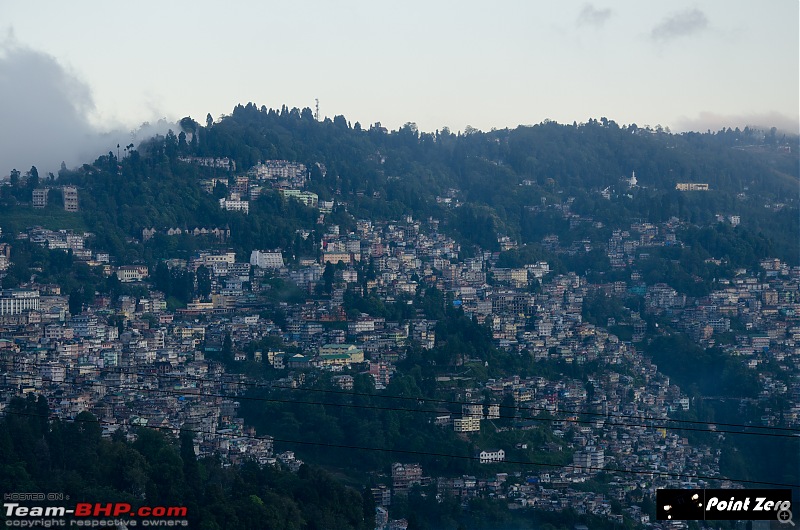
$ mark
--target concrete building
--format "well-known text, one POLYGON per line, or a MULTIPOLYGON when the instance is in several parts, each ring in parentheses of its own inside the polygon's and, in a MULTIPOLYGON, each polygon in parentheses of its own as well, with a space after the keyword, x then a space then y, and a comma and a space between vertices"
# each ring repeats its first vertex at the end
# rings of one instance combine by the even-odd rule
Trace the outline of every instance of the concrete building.
POLYGON ((505 453, 503 449, 497 450, 488 450, 480 451, 477 456, 481 464, 485 464, 497 462, 503 462, 505 459, 505 453))
POLYGON ((147 266, 141 265, 137 266, 124 266, 120 267, 115 271, 120 282, 132 282, 141 281, 148 276, 149 272, 147 266))
POLYGON ((44 188, 38 188, 33 190, 32 201, 33 207, 38 209, 45 208, 47 205, 48 189, 44 188))
POLYGON ((380 506, 385 507, 391 505, 391 490, 385 485, 381 484, 377 486, 370 489, 376 506, 380 506))
POLYGON ((364 351, 361 349, 351 344, 327 344, 320 347, 318 357, 320 362, 323 367, 341 366, 348 366, 351 364, 364 362, 364 351))
POLYGON ((410 464, 394 463, 392 466, 392 483, 395 494, 406 493, 414 484, 421 484, 422 480, 422 472, 420 464, 410 464))
POLYGON ((0 291, 0 315, 17 315, 29 311, 37 311, 40 307, 40 292, 35 290, 11 289, 0 291))
POLYGON ((480 427, 481 417, 466 416, 461 418, 454 418, 453 423, 454 431, 462 433, 471 432, 480 432, 480 427))
POLYGON ((79 208, 78 199, 78 191, 76 187, 72 186, 64 186, 62 191, 63 193, 63 197, 64 209, 68 212, 77 212, 79 208))
POLYGON ((245 200, 241 200, 237 194, 231 194, 231 197, 227 199, 223 198, 218 200, 221 208, 227 211, 240 211, 249 214, 249 201, 245 200))
POLYGON ((297 200, 306 206, 317 208, 318 204, 318 196, 316 193, 293 189, 282 189, 280 192, 284 198, 292 198, 297 200))
POLYGON ((605 463, 604 449, 598 449, 594 446, 590 446, 580 451, 576 451, 573 455, 573 466, 580 468, 587 468, 591 471, 597 471, 603 467, 605 463))
POLYGON ((269 269, 279 269, 285 266, 280 248, 275 250, 267 251, 252 250, 250 258, 250 265, 257 267, 269 269))
POLYGON ((677 183, 675 189, 679 191, 709 191, 709 185, 706 183, 677 183))

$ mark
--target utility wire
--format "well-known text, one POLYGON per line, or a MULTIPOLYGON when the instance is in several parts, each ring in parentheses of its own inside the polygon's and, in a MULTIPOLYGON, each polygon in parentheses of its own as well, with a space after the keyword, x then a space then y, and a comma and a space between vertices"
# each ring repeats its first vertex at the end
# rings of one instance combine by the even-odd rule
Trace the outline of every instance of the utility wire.
MULTIPOLYGON (((43 378, 42 380, 46 382, 69 385, 78 387, 85 386, 97 387, 107 389, 114 389, 183 397, 204 397, 263 402, 312 405, 385 411, 427 413, 435 414, 440 411, 428 409, 418 409, 349 403, 336 403, 250 396, 243 396, 231 394, 202 392, 195 392, 150 388, 135 386, 135 383, 123 383, 119 385, 89 381, 82 382, 72 381, 59 381, 43 378)), ((603 422, 606 426, 629 427, 702 432, 713 434, 722 433, 781 438, 798 438, 794 435, 777 433, 753 432, 719 429, 715 430, 689 427, 655 425, 651 424, 623 423, 603 422)), ((573 423, 595 425, 597 420, 581 420, 577 419, 561 420, 557 418, 539 418, 533 417, 521 418, 500 414, 496 419, 516 419, 541 422, 566 421, 573 423)))
MULTIPOLYGON (((625 423, 609 423, 605 420, 605 425, 639 427, 673 430, 752 435, 756 436, 793 437, 800 433, 800 429, 781 427, 774 427, 718 422, 707 422, 692 420, 680 420, 668 418, 651 418, 644 416, 639 416, 558 409, 552 411, 541 407, 521 406, 517 408, 535 411, 562 414, 574 414, 607 418, 615 418, 647 421, 681 423, 696 425, 714 426, 714 429, 689 428, 678 425, 648 425, 625 423), (750 432, 716 428, 716 426, 735 427, 746 429, 765 429, 788 432, 797 434, 784 434, 769 432, 750 432)), ((240 386, 270 390, 279 389, 351 396, 377 397, 386 399, 412 400, 418 403, 435 403, 451 405, 485 405, 479 402, 466 402, 420 397, 392 396, 349 391, 262 385, 257 383, 231 381, 227 383, 240 386)), ((274 398, 258 398, 243 396, 236 396, 204 394, 210 397, 221 397, 246 400, 260 400, 274 402, 289 402, 316 405, 345 406, 368 409, 422 412, 437 413, 434 410, 405 409, 398 407, 384 407, 378 406, 285 400, 274 398)), ((144 377, 187 379, 206 384, 210 380, 188 375, 173 376, 146 372, 131 372, 116 368, 116 371, 130 375, 138 375, 144 377)), ((563 420, 578 423, 594 424, 594 421, 582 420, 563 420)), ((27 366, 42 367, 41 364, 25 362, 19 363, 27 366)), ((550 419, 534 418, 525 418, 536 421, 551 421, 550 419)), ((198 395, 198 393, 186 393, 185 395, 198 395)), ((514 417, 500 416, 503 418, 514 419, 514 417)), ((226 383, 221 381, 213 382, 226 383)))
MULTIPOLYGON (((179 431, 218 436, 264 440, 270 439, 274 442, 355 450, 394 453, 475 461, 480 461, 479 457, 453 454, 449 453, 437 453, 403 449, 394 449, 310 441, 277 438, 272 436, 262 437, 243 434, 223 433, 183 428, 179 431)), ((800 487, 800 484, 794 484, 738 479, 717 476, 693 475, 664 471, 593 467, 583 466, 569 466, 531 461, 513 461, 507 460, 503 462, 508 464, 558 468, 567 467, 579 468, 583 470, 642 475, 655 475, 672 478, 705 480, 726 481, 794 488, 800 487)), ((107 425, 126 426, 125 424, 104 420, 75 418, 75 422, 99 423, 107 425)), ((14 411, 6 411, 5 415, 25 416, 46 419, 50 419, 43 415, 14 411)), ((146 428, 173 432, 177 430, 171 427, 155 426, 147 426, 146 428)))

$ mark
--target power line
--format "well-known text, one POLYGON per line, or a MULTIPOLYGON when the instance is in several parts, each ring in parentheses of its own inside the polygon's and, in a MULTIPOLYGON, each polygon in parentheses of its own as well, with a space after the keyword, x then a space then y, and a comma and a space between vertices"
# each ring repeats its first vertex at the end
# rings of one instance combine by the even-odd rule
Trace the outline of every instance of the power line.
MULTIPOLYGON (((396 449, 361 446, 276 438, 272 436, 262 437, 244 434, 223 433, 183 428, 179 431, 210 435, 261 440, 269 439, 274 442, 355 450, 396 453, 432 457, 438 457, 476 461, 480 461, 479 457, 452 454, 448 453, 437 453, 403 449, 396 449)), ((645 475, 656 475, 666 477, 689 479, 724 481, 795 488, 800 486, 800 484, 795 484, 717 477, 705 475, 693 475, 663 471, 592 467, 584 466, 569 466, 531 461, 515 461, 505 460, 507 464, 562 468, 563 467, 573 467, 591 471, 645 475)), ((109 425, 125 426, 127 425, 106 420, 92 419, 82 419, 74 418, 74 422, 98 423, 109 425)), ((6 415, 23 416, 50 419, 46 416, 15 411, 5 411, 6 415)), ((171 427, 155 426, 147 426, 146 428, 173 432, 177 430, 171 427)))
MULTIPOLYGON (((639 416, 610 413, 605 413, 559 409, 551 410, 540 407, 526 407, 521 408, 531 410, 562 414, 580 414, 594 416, 650 421, 660 421, 715 426, 722 426, 776 430, 800 433, 800 429, 788 427, 780 427, 764 426, 718 422, 709 422, 694 420, 683 420, 668 418, 651 418, 644 416, 639 416)), ((320 389, 287 387, 270 387, 254 385, 259 388, 277 388, 289 390, 341 394, 362 396, 379 397, 387 399, 395 399, 414 400, 435 403, 462 405, 484 405, 480 402, 463 402, 422 397, 418 398, 414 397, 392 396, 344 391, 320 389)), ((691 430, 677 426, 664 426, 658 428, 691 430)), ((720 430, 713 431, 708 432, 725 432, 720 430)))
MULTIPOLYGON (((206 397, 232 399, 236 400, 313 405, 386 411, 428 413, 435 414, 440 411, 426 409, 419 409, 348 403, 336 403, 249 396, 245 396, 217 393, 192 392, 164 389, 145 388, 136 386, 132 383, 124 383, 117 385, 92 381, 79 382, 75 381, 57 381, 43 378, 43 381, 58 384, 65 384, 73 386, 90 386, 108 389, 112 388, 140 392, 146 392, 185 397, 206 397)), ((714 434, 732 434, 781 438, 795 438, 796 435, 776 433, 739 431, 723 429, 710 429, 652 424, 622 423, 604 422, 604 425, 619 427, 639 427, 651 429, 658 429, 702 432, 714 434)), ((533 417, 519 418, 515 416, 499 415, 495 419, 516 419, 541 422, 566 421, 573 423, 595 425, 597 420, 584 420, 574 419, 560 420, 556 418, 539 418, 533 417)), ((148 374, 150 376, 158 378, 156 374, 148 374)), ((478 402, 472 405, 484 406, 478 402)), ((28 365, 38 366, 34 362, 28 365)))
MULTIPOLYGON (((557 409, 553 411, 540 407, 518 407, 527 410, 561 414, 575 414, 608 418, 616 418, 660 422, 686 423, 692 425, 703 425, 714 428, 703 429, 673 425, 622 423, 610 423, 604 420, 604 424, 609 426, 654 428, 658 429, 759 436, 795 438, 800 429, 717 422, 706 422, 691 420, 679 420, 668 418, 651 418, 640 416, 591 412, 557 409), (789 432, 797 434, 785 434, 770 432, 750 432, 716 428, 716 426, 728 426, 749 429, 766 429, 789 432)), ((389 399, 412 400, 418 403, 436 403, 456 405, 484 405, 483 403, 455 401, 420 397, 394 396, 325 389, 299 388, 284 386, 267 386, 254 383, 231 381, 229 384, 269 390, 279 389, 365 397, 389 399)), ((218 397, 245 400, 258 400, 270 402, 336 406, 381 410, 435 413, 439 411, 369 405, 343 404, 320 402, 312 402, 271 398, 218 394, 186 393, 157 389, 163 393, 191 396, 204 395, 208 397, 218 397)), ((173 376, 142 372, 133 372, 117 369, 120 373, 148 377, 163 378, 168 377, 183 378, 207 384, 207 379, 187 375, 173 376)), ((570 419, 565 421, 595 425, 596 421, 570 419)), ((558 421, 558 418, 530 418, 523 418, 534 421, 558 421)), ((104 383, 87 383, 83 384, 125 389, 104 383)), ((19 363, 28 366, 41 367, 42 365, 35 363, 19 363)), ((516 419, 516 416, 499 416, 505 419, 516 419)), ((157 391, 153 389, 137 389, 141 391, 157 391)), ((68 384, 81 384, 69 382, 68 384)))

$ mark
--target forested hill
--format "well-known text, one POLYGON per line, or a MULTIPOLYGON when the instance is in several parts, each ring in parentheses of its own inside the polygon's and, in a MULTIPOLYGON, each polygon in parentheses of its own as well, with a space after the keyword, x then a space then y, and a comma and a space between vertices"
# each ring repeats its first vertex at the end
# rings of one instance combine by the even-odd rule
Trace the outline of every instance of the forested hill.
MULTIPOLYGON (((252 248, 283 247, 292 255, 314 255, 316 240, 297 236, 299 229, 314 230, 319 212, 269 191, 253 204, 249 215, 219 210, 217 200, 226 190, 202 191, 199 181, 214 177, 230 178, 244 173, 260 161, 280 159, 305 163, 312 175, 306 189, 338 204, 324 220, 348 228, 359 218, 388 219, 410 214, 418 218, 433 216, 444 221, 443 228, 467 243, 498 251, 498 235, 535 247, 546 235, 557 234, 567 243, 576 238, 602 242, 615 228, 628 229, 632 221, 663 222, 674 216, 699 228, 713 226, 717 215, 738 215, 742 221, 736 231, 747 243, 742 255, 772 253, 796 265, 798 258, 798 137, 752 129, 680 134, 632 125, 622 126, 604 118, 570 126, 549 121, 534 126, 484 132, 471 129, 455 135, 448 130, 420 133, 412 122, 391 133, 377 124, 369 127, 349 123, 343 115, 317 122, 310 109, 269 109, 251 104, 236 106, 231 115, 214 122, 208 117, 204 126, 186 117, 175 132, 151 140, 117 158, 113 152, 74 171, 62 169, 58 183, 75 183, 81 191, 81 216, 86 228, 97 233, 97 244, 119 255, 148 259, 148 249, 129 249, 128 238, 140 239, 143 228, 231 226, 232 240, 226 243, 245 253, 252 248), (178 161, 180 156, 229 157, 237 169, 211 169, 178 161), (682 192, 675 189, 678 182, 708 183, 709 192, 682 192), (635 171, 637 186, 627 181, 635 171)), ((3 203, 26 202, 24 192, 4 194, 3 203)), ((709 257, 722 245, 715 235, 706 245, 709 257)))
MULTIPOLYGON (((235 108, 233 114, 205 130, 206 142, 199 141, 198 152, 203 156, 231 156, 240 168, 247 168, 264 159, 275 158, 310 162, 323 161, 329 169, 327 181, 317 183, 320 192, 338 191, 347 196, 362 192, 367 198, 383 191, 388 202, 397 202, 407 209, 431 209, 436 196, 456 188, 462 201, 491 206, 505 219, 513 220, 515 208, 537 202, 545 195, 582 196, 590 191, 618 185, 621 177, 630 177, 634 170, 641 186, 658 195, 673 195, 676 182, 705 182, 728 198, 749 188, 758 198, 796 196, 798 181, 797 138, 779 137, 775 131, 722 131, 718 133, 674 135, 658 130, 642 129, 634 125, 621 127, 611 120, 591 120, 585 124, 561 125, 551 121, 535 126, 484 133, 469 129, 466 134, 455 135, 447 130, 421 134, 411 122, 392 134, 375 125, 366 130, 358 123, 351 127, 342 115, 318 124, 309 109, 278 112, 250 104, 235 108), (517 189, 527 180, 529 190, 517 189)), ((638 213, 657 217, 680 213, 676 206, 671 212, 645 210, 638 213)))

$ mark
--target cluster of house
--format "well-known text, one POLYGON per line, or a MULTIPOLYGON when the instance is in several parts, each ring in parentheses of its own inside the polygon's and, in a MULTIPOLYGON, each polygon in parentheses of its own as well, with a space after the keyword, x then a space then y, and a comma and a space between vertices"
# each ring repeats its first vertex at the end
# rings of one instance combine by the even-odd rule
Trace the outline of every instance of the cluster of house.
MULTIPOLYGON (((47 396, 54 414, 68 419, 89 410, 104 422, 106 433, 141 425, 178 432, 183 428, 194 429, 197 454, 219 454, 231 464, 248 457, 298 468, 293 454, 274 455, 271 438, 256 436, 237 414, 238 397, 251 382, 244 376, 226 374, 221 364, 206 359, 206 353, 223 350, 229 337, 235 361, 267 362, 280 371, 278 383, 301 387, 306 370, 335 370, 339 386, 351 389, 355 372, 370 373, 379 389, 388 385, 409 343, 425 349, 436 347, 436 323, 418 313, 401 321, 344 309, 348 289, 370 294, 385 303, 408 302, 422 287, 437 287, 446 301, 490 328, 495 345, 510 354, 586 368, 584 381, 565 376, 458 381, 460 413, 444 411, 430 420, 465 437, 502 418, 500 403, 510 395, 518 412, 515 422, 503 428, 522 431, 546 425, 556 441, 530 450, 568 451, 570 464, 527 474, 526 481, 441 477, 436 482, 443 490, 466 499, 475 494, 508 499, 509 506, 536 506, 556 510, 568 505, 613 518, 609 505, 636 490, 652 494, 658 488, 701 484, 685 477, 719 475, 719 454, 662 427, 671 414, 691 408, 690 400, 634 346, 602 328, 583 321, 583 300, 592 292, 643 295, 646 312, 669 318, 706 346, 737 325, 734 342, 720 345, 752 368, 771 366, 760 375, 763 403, 777 396, 790 400, 787 411, 765 410, 764 423, 798 425, 800 386, 784 376, 798 369, 800 330, 800 271, 776 260, 764 260, 759 271, 739 271, 734 278, 717 280, 720 288, 704 298, 690 298, 664 284, 646 285, 632 273, 630 281, 594 285, 576 273, 556 275, 541 261, 511 268, 498 266, 499 254, 484 251, 462 261, 456 241, 440 232, 436 219, 421 221, 408 217, 394 222, 358 221, 348 234, 331 225, 320 239, 319 257, 288 265, 279 249, 254 251, 245 262, 232 252, 204 251, 188 259, 169 259, 168 267, 209 271, 211 295, 169 312, 163 294, 151 288, 146 296, 96 297, 83 313, 70 315, 68 300, 56 286, 30 284, 0 293, 0 410, 12 396, 34 392, 47 396), (273 279, 295 283, 307 296, 306 301, 278 306, 285 319, 279 325, 259 315, 270 302, 273 279), (611 467, 625 472, 615 475, 606 495, 588 494, 574 487, 611 467), (301 353, 286 354, 283 348, 247 353, 247 343, 273 337, 301 353), (329 282, 330 296, 318 288, 329 282)), ((19 235, 43 246, 67 250, 127 282, 144 282, 150 271, 142 265, 112 266, 107 252, 82 252, 90 235, 36 228, 19 235)), ((632 266, 645 246, 676 244, 674 226, 639 224, 613 235, 607 249, 615 267, 632 266)), ((528 447, 485 447, 474 457, 488 467, 519 459, 528 447)), ((405 463, 392 472, 395 493, 423 481, 421 470, 405 463)), ((458 367, 477 361, 462 356, 442 382, 459 380, 458 367)), ((640 314, 631 314, 635 340, 648 329, 640 314)), ((590 250, 585 245, 563 250, 553 236, 546 243, 565 253, 590 250)), ((281 179, 300 178, 280 164, 281 179)), ((1 253, 13 261, 13 243, 1 253)))
MULTIPOLYGON (((51 286, 46 296, 48 286, 30 286, 38 288, 7 290, 0 292, 0 316, 3 320, 0 348, 0 384, 6 397, 36 393, 46 396, 53 415, 72 419, 85 410, 94 413, 103 424, 104 432, 110 434, 121 428, 127 432, 132 427, 151 427, 178 433, 182 428, 195 430, 196 453, 200 455, 218 454, 231 464, 252 457, 263 463, 274 462, 270 437, 257 437, 236 414, 240 378, 225 375, 220 364, 208 361, 198 348, 206 328, 174 322, 172 314, 165 311, 166 304, 156 291, 150 299, 125 297, 114 300, 100 296, 85 313, 69 315, 67 299, 51 286), (24 320, 13 320, 18 315, 28 315, 24 320), (120 322, 125 322, 125 328, 120 331, 120 322)), ((0 405, 3 409, 9 403, 5 399, 0 405)))
POLYGON ((630 230, 614 230, 606 246, 606 253, 613 268, 624 268, 632 265, 639 259, 645 259, 649 256, 647 248, 660 247, 683 246, 676 236, 676 230, 682 225, 675 217, 668 221, 657 225, 650 223, 632 223, 630 230))
MULTIPOLYGON (((252 168, 244 175, 234 176, 230 178, 213 178, 202 181, 201 184, 205 191, 211 194, 219 183, 224 184, 227 189, 227 196, 219 199, 220 208, 224 210, 249 213, 250 202, 257 200, 265 189, 277 189, 284 198, 296 200, 309 207, 318 208, 321 214, 331 213, 334 205, 333 201, 320 201, 318 195, 305 189, 311 173, 304 164, 282 160, 268 160, 258 164, 252 168)), ((326 170, 324 165, 317 163, 317 167, 324 177, 326 170)))

